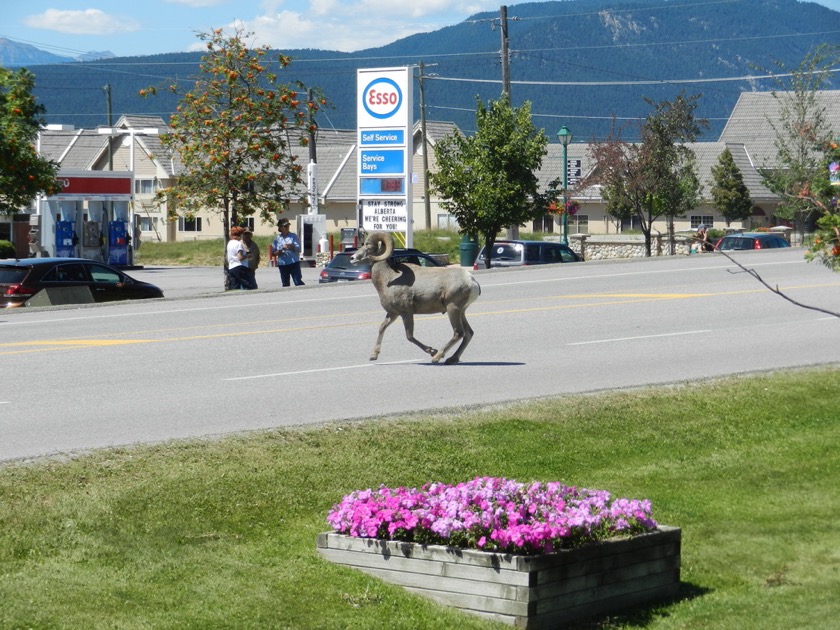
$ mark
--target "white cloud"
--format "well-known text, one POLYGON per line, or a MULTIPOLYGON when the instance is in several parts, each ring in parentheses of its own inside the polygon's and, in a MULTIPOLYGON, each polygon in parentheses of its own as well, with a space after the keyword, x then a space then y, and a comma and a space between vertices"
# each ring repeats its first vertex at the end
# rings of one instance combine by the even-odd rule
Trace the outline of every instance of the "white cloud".
POLYGON ((405 4, 389 0, 360 0, 348 2, 341 0, 309 0, 307 11, 278 10, 284 0, 264 0, 261 4, 262 16, 242 22, 246 31, 254 33, 257 44, 283 49, 312 48, 350 52, 384 45, 419 32, 427 32, 458 22, 452 15, 499 9, 497 0, 477 0, 453 3, 449 0, 428 0, 406 10, 405 4), (429 19, 439 17, 440 23, 435 25, 429 19))
POLYGON ((140 29, 140 24, 132 19, 107 14, 98 9, 76 10, 66 10, 48 9, 42 14, 26 16, 23 22, 29 27, 77 35, 101 35, 136 31, 140 29))

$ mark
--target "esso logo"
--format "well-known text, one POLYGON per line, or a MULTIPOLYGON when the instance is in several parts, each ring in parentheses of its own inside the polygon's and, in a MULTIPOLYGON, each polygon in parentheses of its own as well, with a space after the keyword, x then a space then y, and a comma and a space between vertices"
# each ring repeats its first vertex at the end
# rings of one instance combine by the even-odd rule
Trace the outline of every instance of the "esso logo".
POLYGON ((397 83, 391 79, 385 78, 378 78, 368 84, 363 93, 363 101, 364 107, 368 114, 374 118, 383 119, 391 117, 400 109, 402 102, 402 93, 397 83))

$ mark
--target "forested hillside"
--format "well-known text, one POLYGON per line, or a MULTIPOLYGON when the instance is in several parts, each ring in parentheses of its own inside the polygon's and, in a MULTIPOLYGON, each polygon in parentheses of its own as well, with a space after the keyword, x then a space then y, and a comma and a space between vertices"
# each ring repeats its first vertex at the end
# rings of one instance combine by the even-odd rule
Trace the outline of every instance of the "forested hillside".
MULTIPOLYGON (((645 115, 650 109, 643 99, 671 99, 681 91, 702 96, 697 114, 712 123, 706 139, 716 139, 740 92, 776 88, 773 80, 741 78, 778 70, 778 63, 794 69, 817 44, 840 42, 840 13, 816 4, 794 0, 737 0, 714 2, 647 0, 570 0, 512 5, 507 8, 513 104, 531 100, 535 124, 552 136, 565 123, 580 141, 606 135, 614 115, 620 124, 645 115)), ((298 81, 321 90, 335 106, 319 115, 321 128, 351 129, 355 127, 356 69, 424 64, 427 116, 431 120, 456 122, 467 134, 475 128, 475 98, 494 99, 501 93, 500 13, 481 13, 459 24, 400 40, 386 46, 350 54, 317 50, 285 50, 295 61, 279 74, 284 82, 298 81)), ((150 85, 167 86, 175 81, 186 89, 197 72, 198 53, 178 53, 92 62, 30 67, 37 79, 36 95, 46 107, 48 122, 90 127, 108 124, 104 85, 111 85, 113 121, 123 114, 158 114, 166 120, 178 101, 163 90, 154 98, 140 98, 139 90, 150 85)), ((415 89, 415 106, 419 114, 419 90, 415 89)), ((632 128, 624 136, 632 139, 632 128)))

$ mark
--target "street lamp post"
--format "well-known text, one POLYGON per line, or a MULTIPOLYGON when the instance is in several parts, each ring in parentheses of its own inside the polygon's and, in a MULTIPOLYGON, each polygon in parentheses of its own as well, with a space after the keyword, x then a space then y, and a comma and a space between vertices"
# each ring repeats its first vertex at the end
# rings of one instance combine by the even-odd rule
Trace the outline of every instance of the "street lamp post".
POLYGON ((568 211, 567 207, 568 169, 568 164, 567 149, 569 144, 572 140, 572 132, 564 125, 557 133, 558 139, 562 145, 563 149, 563 203, 562 226, 562 244, 568 244, 568 211))

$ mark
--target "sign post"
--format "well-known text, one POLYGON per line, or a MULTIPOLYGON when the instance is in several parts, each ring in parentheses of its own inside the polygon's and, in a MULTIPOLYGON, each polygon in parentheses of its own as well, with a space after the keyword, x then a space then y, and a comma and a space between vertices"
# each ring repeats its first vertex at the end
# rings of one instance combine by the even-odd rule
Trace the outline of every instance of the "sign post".
POLYGON ((377 69, 358 69, 357 74, 358 197, 359 205, 358 226, 367 231, 405 232, 407 247, 413 245, 412 224, 412 190, 410 172, 413 149, 411 120, 413 112, 412 78, 409 67, 377 69))

